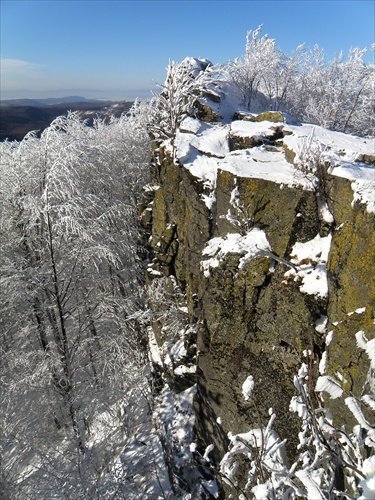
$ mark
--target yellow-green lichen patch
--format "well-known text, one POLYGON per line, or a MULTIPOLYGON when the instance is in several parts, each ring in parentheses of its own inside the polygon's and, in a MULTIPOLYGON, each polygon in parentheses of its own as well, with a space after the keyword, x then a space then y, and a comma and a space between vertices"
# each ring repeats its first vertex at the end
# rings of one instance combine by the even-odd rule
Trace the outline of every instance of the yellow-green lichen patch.
POLYGON ((267 121, 277 123, 284 123, 285 119, 282 113, 281 112, 273 111, 269 111, 253 116, 253 121, 258 122, 263 121, 267 121))

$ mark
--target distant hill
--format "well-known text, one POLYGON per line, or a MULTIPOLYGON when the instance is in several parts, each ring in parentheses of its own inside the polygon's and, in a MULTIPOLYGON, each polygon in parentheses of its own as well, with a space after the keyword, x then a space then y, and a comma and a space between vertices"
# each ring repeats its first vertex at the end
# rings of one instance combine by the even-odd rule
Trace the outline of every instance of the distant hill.
POLYGON ((75 96, 65 98, 35 99, 24 99, 0 101, 0 141, 7 139, 12 140, 22 140, 25 135, 31 131, 38 131, 40 134, 58 116, 64 115, 69 111, 81 111, 83 118, 92 119, 97 116, 119 116, 130 109, 133 103, 130 101, 122 101, 118 102, 108 101, 90 100, 83 97, 75 96))
POLYGON ((109 104, 113 102, 109 100, 104 100, 88 99, 84 97, 78 96, 69 96, 67 97, 56 98, 34 99, 18 99, 0 100, 0 105, 19 105, 39 107, 54 105, 77 103, 84 104, 92 103, 97 104, 109 104))

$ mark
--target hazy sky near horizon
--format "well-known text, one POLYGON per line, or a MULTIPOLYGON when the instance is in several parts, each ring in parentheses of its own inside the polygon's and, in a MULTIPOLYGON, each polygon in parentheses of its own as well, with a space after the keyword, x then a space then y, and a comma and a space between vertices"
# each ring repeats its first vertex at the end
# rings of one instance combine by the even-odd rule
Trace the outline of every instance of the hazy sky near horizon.
POLYGON ((374 0, 265 0, 261 1, 139 0, 135 1, 113 0, 1 0, 1 98, 44 97, 78 94, 87 97, 118 99, 151 96, 150 89, 155 87, 154 82, 162 83, 165 78, 165 69, 169 60, 180 61, 187 56, 208 58, 216 65, 244 54, 247 31, 263 23, 263 33, 275 38, 282 51, 289 53, 304 41, 309 48, 316 44, 324 49, 328 60, 343 50, 346 55, 351 47, 370 47, 374 40, 374 0))

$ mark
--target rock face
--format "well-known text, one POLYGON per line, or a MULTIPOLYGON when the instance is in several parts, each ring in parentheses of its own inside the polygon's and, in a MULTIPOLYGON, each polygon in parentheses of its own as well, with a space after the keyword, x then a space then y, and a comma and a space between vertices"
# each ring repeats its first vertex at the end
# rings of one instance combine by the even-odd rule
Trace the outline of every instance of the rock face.
MULTIPOLYGON (((333 332, 328 354, 327 374, 342 375, 348 390, 359 396, 367 375, 368 359, 357 349, 355 334, 362 329, 369 340, 374 337, 375 299, 375 281, 371 277, 375 264, 375 216, 366 197, 370 168, 362 159, 367 158, 366 145, 358 138, 346 139, 346 148, 339 151, 344 161, 349 149, 357 148, 363 163, 352 163, 352 171, 360 169, 364 174, 359 180, 343 171, 341 163, 327 165, 319 186, 311 180, 310 172, 301 168, 297 160, 303 140, 310 132, 303 126, 287 124, 280 113, 266 113, 255 120, 237 112, 233 123, 202 124, 201 128, 185 126, 172 149, 169 143, 160 143, 154 153, 152 188, 148 190, 141 206, 141 222, 148 236, 149 261, 147 273, 151 309, 158 312, 164 299, 173 301, 177 310, 184 311, 183 334, 177 340, 174 333, 165 333, 160 322, 153 321, 154 334, 160 351, 182 339, 188 353, 188 365, 197 367, 187 375, 175 369, 180 360, 165 363, 162 369, 170 385, 178 391, 195 382, 197 389, 194 403, 196 440, 202 456, 207 445, 215 444, 210 456, 217 465, 228 447, 227 432, 238 433, 267 425, 269 407, 278 415, 273 429, 287 442, 288 457, 292 461, 295 455, 300 422, 297 415, 289 411, 289 401, 295 393, 293 379, 303 360, 309 364, 312 381, 316 379, 328 332, 333 332), (250 374, 256 383, 250 397, 246 401, 242 393, 243 383, 250 374), (160 279, 169 284, 158 299, 152 291, 160 279), (224 133, 227 145, 212 146, 224 133), (324 194, 326 216, 323 212, 320 194, 324 194)), ((316 127, 315 134, 338 151, 344 134, 327 133, 316 127)), ((338 404, 332 409, 342 424, 353 424, 350 412, 338 404)), ((205 108, 199 106, 200 118, 205 108)))

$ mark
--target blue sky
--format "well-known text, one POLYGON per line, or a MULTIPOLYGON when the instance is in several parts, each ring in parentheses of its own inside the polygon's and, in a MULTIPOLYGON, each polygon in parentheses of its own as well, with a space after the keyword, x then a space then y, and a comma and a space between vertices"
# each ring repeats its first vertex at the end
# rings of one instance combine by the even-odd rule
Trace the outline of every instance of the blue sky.
POLYGON ((346 54, 351 47, 369 47, 374 41, 374 0, 368 0, 327 0, 315 1, 303 0, 285 1, 281 0, 247 1, 185 1, 175 0, 163 1, 151 0, 147 1, 35 0, 1 0, 1 82, 2 98, 21 97, 42 97, 78 94, 89 97, 120 99, 130 99, 136 96, 149 97, 155 82, 164 82, 165 69, 169 59, 179 61, 188 56, 209 58, 216 65, 244 54, 247 30, 254 29, 263 23, 263 32, 275 39, 283 51, 289 53, 304 41, 308 47, 317 44, 324 49, 328 59, 343 50, 346 54))

